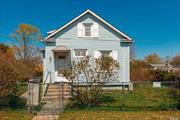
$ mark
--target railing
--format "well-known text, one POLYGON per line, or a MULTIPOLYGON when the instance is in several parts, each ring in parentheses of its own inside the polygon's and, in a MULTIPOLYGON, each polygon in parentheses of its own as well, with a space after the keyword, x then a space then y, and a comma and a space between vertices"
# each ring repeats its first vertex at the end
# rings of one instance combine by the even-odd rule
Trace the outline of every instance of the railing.
POLYGON ((43 95, 44 97, 46 92, 47 86, 48 85, 44 83, 47 83, 48 83, 47 79, 48 81, 48 78, 49 74, 50 76, 49 81, 50 79, 49 83, 50 81, 51 83, 51 72, 49 70, 47 73, 46 71, 45 78, 43 80, 43 84, 44 84, 43 87, 43 95))

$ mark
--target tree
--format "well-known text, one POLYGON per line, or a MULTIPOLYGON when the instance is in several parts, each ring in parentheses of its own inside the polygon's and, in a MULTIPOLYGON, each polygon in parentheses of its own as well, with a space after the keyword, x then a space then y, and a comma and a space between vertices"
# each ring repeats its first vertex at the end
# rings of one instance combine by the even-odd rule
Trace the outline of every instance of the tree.
POLYGON ((14 48, 18 58, 26 60, 31 60, 32 57, 36 56, 39 50, 38 47, 38 42, 41 38, 41 35, 39 29, 37 27, 27 24, 20 24, 16 31, 12 34, 12 36, 16 41, 16 45, 15 43, 14 48))
POLYGON ((173 71, 175 74, 175 75, 180 77, 180 55, 179 55, 175 56, 175 57, 171 59, 170 64, 174 66, 175 67, 173 71))
POLYGON ((145 59, 144 59, 146 63, 151 64, 156 64, 161 63, 161 60, 159 56, 155 53, 151 54, 145 57, 145 59))
POLYGON ((111 82, 116 80, 116 75, 119 68, 119 66, 118 62, 111 57, 106 57, 104 56, 100 58, 95 60, 95 64, 93 58, 92 60, 88 57, 83 59, 79 62, 74 62, 71 70, 66 70, 66 72, 63 70, 60 71, 60 73, 64 73, 64 76, 71 81, 74 86, 75 83, 75 88, 76 88, 74 92, 75 92, 74 97, 79 107, 86 106, 90 107, 95 106, 99 104, 98 99, 102 94, 102 88, 106 83, 111 82), (84 84, 83 88, 82 85, 82 84, 84 84))
POLYGON ((161 70, 156 69, 158 70, 154 70, 153 72, 154 76, 154 80, 159 81, 171 81, 175 80, 175 75, 171 70, 170 72, 161 70))
POLYGON ((15 82, 16 84, 16 82, 19 77, 19 67, 18 69, 17 64, 18 64, 13 53, 13 50, 9 47, 3 44, 0 44, 0 97, 8 94, 12 92, 14 92, 14 91, 16 87, 15 82))
POLYGON ((170 62, 170 64, 174 65, 175 66, 180 67, 180 55, 178 55, 173 58, 172 59, 170 62))
POLYGON ((37 73, 39 74, 42 71, 38 70, 38 72, 36 69, 40 62, 39 63, 39 58, 34 58, 30 61, 25 61, 22 59, 16 59, 14 52, 12 48, 3 44, 0 44, 0 97, 5 96, 12 93, 14 94, 16 93, 17 85, 17 81, 26 81, 33 75, 37 73))
POLYGON ((149 65, 145 62, 140 60, 134 60, 134 61, 130 63, 130 76, 131 80, 136 81, 142 81, 149 80, 153 80, 154 76, 152 73, 152 72, 149 65))

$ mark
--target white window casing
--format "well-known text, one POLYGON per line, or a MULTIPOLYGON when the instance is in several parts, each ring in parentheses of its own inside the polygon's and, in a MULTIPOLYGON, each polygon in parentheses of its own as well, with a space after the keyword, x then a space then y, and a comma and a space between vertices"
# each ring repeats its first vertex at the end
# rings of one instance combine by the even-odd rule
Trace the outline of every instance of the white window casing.
POLYGON ((77 26, 77 37, 83 37, 84 35, 84 31, 83 33, 84 29, 83 31, 84 28, 82 23, 78 23, 77 26))
POLYGON ((115 60, 119 59, 118 58, 118 54, 117 51, 113 51, 110 53, 110 57, 111 57, 115 60))
POLYGON ((98 23, 94 22, 93 23, 91 29, 91 37, 98 37, 99 35, 99 27, 98 23))
POLYGON ((118 60, 118 52, 116 51, 112 51, 112 57, 114 60, 118 60))
POLYGON ((113 52, 114 51, 110 52, 109 56, 113 58, 113 52))
POLYGON ((88 50, 86 49, 76 49, 73 51, 73 56, 76 57, 84 57, 88 55, 88 50), (76 55, 76 50, 77 50, 78 53, 76 55), (85 54, 84 55, 84 53, 85 53, 85 54))
MULTIPOLYGON (((77 24, 77 37, 86 37, 85 34, 85 25, 84 27, 85 22, 83 25, 83 22, 81 22, 77 24)), ((98 37, 99 35, 99 24, 95 22, 93 22, 91 28, 91 36, 86 36, 89 37, 98 37)))
POLYGON ((98 51, 94 51, 94 58, 97 59, 100 57, 101 57, 101 53, 98 51))
POLYGON ((125 59, 126 55, 125 52, 122 52, 121 55, 122 59, 121 57, 122 63, 122 67, 120 66, 122 68, 123 76, 123 81, 126 81, 126 60, 125 62, 126 57, 125 59))

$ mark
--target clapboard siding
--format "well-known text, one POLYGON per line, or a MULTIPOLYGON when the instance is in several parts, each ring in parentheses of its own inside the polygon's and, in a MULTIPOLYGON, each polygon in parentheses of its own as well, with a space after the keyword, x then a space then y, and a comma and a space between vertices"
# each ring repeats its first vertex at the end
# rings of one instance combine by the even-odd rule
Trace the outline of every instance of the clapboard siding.
POLYGON ((128 59, 130 58, 129 55, 130 50, 129 49, 129 44, 121 42, 121 37, 117 35, 117 33, 113 31, 108 27, 102 23, 90 14, 86 14, 68 27, 52 37, 56 39, 56 41, 53 45, 53 43, 46 43, 46 56, 45 60, 46 66, 45 71, 51 71, 52 73, 55 72, 54 63, 55 65, 52 49, 56 46, 64 45, 68 47, 71 51, 71 60, 73 60, 73 54, 72 54, 74 49, 88 49, 88 55, 92 55, 90 56, 94 57, 94 51, 101 50, 110 50, 117 51, 118 57, 118 59, 117 59, 120 65, 120 69, 118 75, 118 81, 121 82, 129 82, 130 80, 130 74, 129 69, 130 71, 129 64, 130 60, 128 59), (91 38, 85 37, 87 38, 77 37, 77 24, 80 22, 97 22, 99 25, 99 37, 97 38, 91 38), (49 63, 50 57, 53 62, 50 62, 49 63))

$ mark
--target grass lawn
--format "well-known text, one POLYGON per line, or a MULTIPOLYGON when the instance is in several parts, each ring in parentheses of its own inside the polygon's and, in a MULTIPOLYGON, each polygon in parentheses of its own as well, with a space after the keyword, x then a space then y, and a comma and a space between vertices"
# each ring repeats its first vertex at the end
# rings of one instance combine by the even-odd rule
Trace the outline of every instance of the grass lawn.
POLYGON ((26 111, 20 110, 21 111, 15 110, 17 111, 9 110, 3 110, 5 111, 0 111, 0 120, 32 120, 33 116, 34 115, 29 115, 26 111))
POLYGON ((180 118, 180 112, 176 111, 155 111, 157 112, 151 111, 133 112, 127 112, 109 111, 90 111, 86 110, 84 111, 78 110, 80 111, 68 111, 59 115, 59 120, 179 120, 180 118))
POLYGON ((16 95, 18 95, 19 96, 28 91, 28 84, 19 84, 17 87, 17 91, 16 95))
MULTIPOLYGON (((159 88, 153 88, 150 86, 146 86, 142 85, 144 86, 138 86, 134 87, 134 90, 129 92, 127 91, 126 90, 123 94, 121 91, 112 92, 110 93, 106 93, 107 95, 112 96, 115 100, 114 102, 110 103, 104 103, 102 104, 98 107, 93 109, 107 110, 111 110, 120 111, 120 110, 127 111, 133 111, 148 110, 152 111, 157 110, 155 111, 164 110, 172 110, 176 109, 178 100, 178 97, 174 98, 170 96, 169 91, 170 88, 165 87, 159 88)), ((180 95, 180 90, 178 90, 179 93, 180 95)))
MULTIPOLYGON (((114 98, 116 100, 112 101, 114 102, 104 103, 97 107, 91 108, 82 109, 74 108, 67 108, 64 113, 60 113, 59 120, 176 120, 180 119, 180 111, 177 110, 177 107, 178 97, 172 97, 169 93, 170 88, 166 87, 158 88, 152 88, 151 86, 147 85, 137 85, 139 86, 134 86, 134 90, 132 91, 114 91, 106 92, 105 94, 114 98)), ((176 90, 177 94, 179 94, 180 90, 176 90)))

